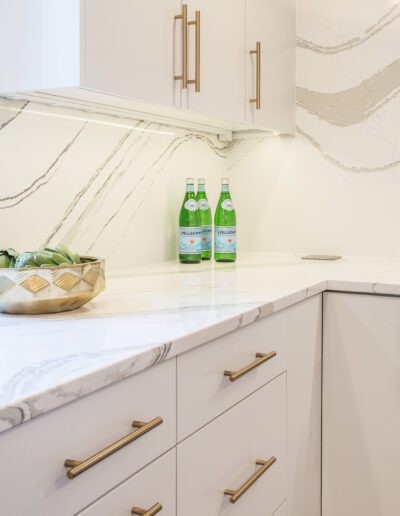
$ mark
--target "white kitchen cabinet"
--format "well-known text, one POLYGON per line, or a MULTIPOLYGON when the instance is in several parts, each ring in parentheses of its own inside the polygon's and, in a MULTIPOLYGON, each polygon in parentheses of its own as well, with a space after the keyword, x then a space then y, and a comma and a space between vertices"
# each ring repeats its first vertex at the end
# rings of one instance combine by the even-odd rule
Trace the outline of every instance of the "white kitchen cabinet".
POLYGON ((290 133, 294 131, 295 97, 295 0, 246 0, 246 121, 257 126, 290 133))
POLYGON ((80 48, 79 43, 80 21, 80 11, 79 0, 11 0, 0 0, 0 92, 4 93, 25 90, 31 90, 57 88, 71 86, 78 86, 80 82, 79 65, 80 48))
POLYGON ((139 510, 150 511, 150 508, 159 509, 160 516, 176 516, 176 454, 175 449, 169 452, 127 480, 86 509, 79 513, 79 516, 126 516, 130 514, 134 506, 137 513, 133 514, 139 514, 139 510))
POLYGON ((0 469, 1 514, 16 516, 58 514, 56 516, 128 514, 132 505, 148 509, 160 503, 166 516, 211 516, 255 514, 265 516, 320 516, 321 382, 321 295, 309 299, 270 315, 131 377, 101 389, 0 434, 0 455, 6 467, 0 469), (132 426, 133 419, 149 423, 155 419, 159 421, 145 434, 93 462, 91 457, 133 432, 137 432, 141 425, 132 426), (233 505, 225 490, 236 491, 264 467, 265 471, 233 505), (89 467, 71 479, 66 474, 69 468, 81 468, 80 461, 89 467), (256 353, 262 353, 265 360, 257 363, 256 353), (65 466, 66 458, 77 462, 65 466), (232 375, 239 375, 231 382, 232 375))
POLYGON ((41 90, 40 95, 52 95, 52 100, 65 97, 87 103, 99 109, 124 108, 140 118, 160 118, 166 121, 228 135, 228 131, 238 131, 258 128, 289 132, 294 130, 294 0, 145 0, 61 0, 57 2, 50 0, 0 0, 0 66, 3 71, 0 78, 0 93, 24 92, 25 97, 31 90, 41 90), (255 96, 256 84, 255 55, 250 53, 255 47, 260 42, 260 107, 248 101, 255 96))
MULTIPOLYGON (((200 30, 199 81, 199 91, 196 91, 196 84, 189 84, 183 107, 195 112, 218 117, 223 119, 240 123, 245 123, 245 0, 187 0, 189 20, 195 20, 196 11, 200 12, 200 30)), ((188 70, 189 80, 194 80, 196 76, 196 25, 189 25, 188 70)))
POLYGON ((179 389, 177 402, 178 410, 178 442, 186 437, 286 370, 286 359, 287 311, 281 311, 244 328, 229 334, 178 357, 177 368, 177 382, 179 389), (237 372, 248 366, 253 367, 232 382, 228 376, 224 376, 225 371, 237 372), (256 357, 260 353, 264 355, 266 361, 262 363, 263 358, 256 357))
POLYGON ((111 0, 84 0, 84 50, 83 85, 87 88, 122 96, 133 99, 157 103, 166 106, 180 106, 180 82, 174 80, 174 74, 178 74, 182 65, 180 61, 182 40, 180 36, 182 32, 182 20, 175 20, 175 16, 181 13, 181 0, 111 0))
POLYGON ((288 343, 287 348, 287 363, 288 373, 287 377, 288 451, 288 489, 287 512, 288 516, 321 516, 321 377, 322 359, 321 355, 322 339, 322 296, 318 295, 289 308, 287 318, 288 343))
POLYGON ((397 516, 400 512, 400 493, 399 489, 400 469, 400 298, 338 293, 326 293, 324 297, 323 401, 323 516, 397 516))
POLYGON ((174 446, 176 442, 175 375, 175 359, 86 396, 0 435, 0 457, 7 466, 0 469, 0 514, 6 516, 42 516, 47 515, 70 516, 78 511, 174 446), (67 478, 64 460, 84 461, 138 429, 131 426, 134 420, 149 423, 158 417, 162 417, 162 423, 79 474, 73 479, 67 478))
POLYGON ((285 441, 286 429, 286 374, 283 374, 259 390, 208 425, 178 445, 177 454, 178 487, 177 496, 178 516, 219 516, 226 513, 231 516, 258 515, 271 516, 275 510, 285 499, 286 488, 285 477, 286 445, 285 441), (233 505, 231 501, 231 495, 224 494, 225 490, 237 491, 264 466, 255 464, 257 460, 268 461, 273 458, 277 459, 233 505))

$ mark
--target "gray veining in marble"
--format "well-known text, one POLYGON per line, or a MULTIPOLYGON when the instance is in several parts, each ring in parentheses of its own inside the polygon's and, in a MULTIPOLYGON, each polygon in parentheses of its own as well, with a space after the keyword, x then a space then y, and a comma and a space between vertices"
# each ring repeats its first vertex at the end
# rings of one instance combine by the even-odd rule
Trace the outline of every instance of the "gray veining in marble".
POLYGON ((301 136, 307 140, 313 147, 318 150, 323 158, 330 163, 336 166, 345 171, 355 173, 378 172, 388 171, 397 167, 400 166, 400 159, 385 164, 380 166, 373 166, 369 167, 353 165, 347 165, 325 151, 321 143, 318 142, 315 138, 308 134, 299 127, 296 127, 296 132, 301 136))
POLYGON ((303 109, 323 120, 335 125, 344 127, 355 124, 367 119, 378 110, 397 96, 400 92, 400 58, 385 67, 381 70, 352 88, 333 93, 325 93, 316 91, 312 91, 305 88, 297 87, 297 105, 303 109))
POLYGON ((309 40, 299 37, 297 39, 297 46, 301 48, 325 55, 331 55, 350 50, 364 43, 379 33, 398 19, 400 18, 400 4, 396 4, 375 23, 366 29, 363 35, 351 38, 339 44, 329 46, 321 45, 309 40))

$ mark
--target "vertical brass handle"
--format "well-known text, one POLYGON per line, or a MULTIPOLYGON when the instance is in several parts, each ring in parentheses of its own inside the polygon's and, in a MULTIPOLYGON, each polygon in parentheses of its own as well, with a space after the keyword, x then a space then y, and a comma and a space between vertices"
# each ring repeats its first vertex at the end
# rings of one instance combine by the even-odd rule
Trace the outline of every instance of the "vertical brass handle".
POLYGON ((251 50, 250 53, 251 55, 256 54, 256 97, 251 99, 250 98, 250 103, 256 103, 256 109, 259 110, 261 109, 261 43, 257 41, 256 46, 256 50, 251 50))
POLYGON ((80 461, 68 459, 65 459, 64 466, 70 468, 66 473, 66 474, 69 479, 73 479, 77 476, 122 448, 163 423, 163 419, 161 417, 157 417, 149 422, 133 421, 132 425, 136 430, 127 435, 84 461, 80 461))
POLYGON ((256 353, 257 360, 250 364, 237 371, 233 371, 225 370, 224 372, 224 376, 227 376, 231 382, 235 381, 239 378, 256 368, 268 361, 278 354, 274 351, 267 354, 260 353, 256 353))
POLYGON ((233 490, 227 489, 224 492, 225 495, 230 496, 230 502, 233 504, 237 502, 243 495, 263 474, 275 463, 277 459, 275 457, 271 457, 268 461, 262 460, 257 460, 255 464, 262 466, 256 473, 237 490, 233 490))
POLYGON ((187 25, 195 25, 195 80, 188 80, 188 84, 195 84, 195 92, 200 92, 200 71, 201 65, 200 58, 201 60, 200 53, 200 37, 201 33, 200 18, 200 11, 195 11, 195 21, 189 21, 187 25))
POLYGON ((157 503, 149 509, 147 510, 134 506, 131 510, 131 514, 145 516, 153 516, 160 512, 162 509, 162 505, 159 503, 157 503))
POLYGON ((187 53, 188 45, 188 31, 187 8, 187 4, 182 4, 182 14, 174 16, 175 20, 182 20, 182 74, 174 77, 175 80, 182 80, 182 88, 186 90, 188 83, 187 69, 188 61, 187 53))

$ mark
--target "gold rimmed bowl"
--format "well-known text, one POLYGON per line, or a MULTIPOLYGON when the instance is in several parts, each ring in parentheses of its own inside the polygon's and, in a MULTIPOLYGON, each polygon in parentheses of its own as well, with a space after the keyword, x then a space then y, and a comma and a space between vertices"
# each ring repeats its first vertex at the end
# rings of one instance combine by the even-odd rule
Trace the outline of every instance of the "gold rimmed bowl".
POLYGON ((105 260, 92 257, 82 257, 82 263, 66 265, 22 269, 8 268, 0 268, 0 312, 11 314, 27 314, 31 315, 62 312, 79 308, 91 300, 105 289, 105 260))

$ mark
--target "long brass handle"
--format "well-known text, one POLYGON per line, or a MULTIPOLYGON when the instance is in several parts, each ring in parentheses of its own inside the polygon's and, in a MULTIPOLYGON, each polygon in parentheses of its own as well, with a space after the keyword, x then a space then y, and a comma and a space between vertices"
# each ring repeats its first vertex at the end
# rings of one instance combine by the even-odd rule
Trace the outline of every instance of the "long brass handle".
POLYGON ((227 489, 224 492, 225 495, 230 496, 230 502, 233 504, 237 502, 243 495, 263 474, 275 463, 277 459, 275 457, 271 457, 268 461, 261 460, 257 460, 255 464, 262 466, 249 480, 244 483, 242 487, 237 490, 233 490, 227 489))
POLYGON ((201 34, 200 17, 200 11, 195 11, 195 21, 189 21, 187 25, 195 25, 195 80, 188 80, 188 84, 195 84, 195 92, 200 92, 200 73, 201 65, 200 58, 201 60, 200 49, 200 38, 201 34))
POLYGON ((188 29, 187 8, 187 4, 182 4, 182 14, 174 16, 175 20, 182 20, 182 74, 174 77, 175 80, 182 80, 182 88, 186 90, 188 83, 187 69, 188 65, 188 29))
POLYGON ((277 353, 274 351, 267 354, 260 353, 256 353, 257 360, 250 364, 237 371, 233 371, 225 370, 224 372, 224 376, 228 376, 231 383, 254 369, 263 364, 271 359, 276 356, 277 353))
POLYGON ((256 97, 251 99, 250 98, 250 103, 256 103, 256 109, 259 110, 261 109, 261 43, 257 41, 256 46, 256 50, 251 50, 250 53, 251 55, 254 54, 256 55, 256 97))
POLYGON ((68 459, 64 461, 64 466, 70 468, 66 473, 66 474, 69 479, 73 479, 85 471, 127 445, 163 423, 163 419, 161 417, 157 417, 149 422, 133 421, 132 425, 136 430, 117 441, 84 461, 80 461, 68 459))
POLYGON ((162 509, 162 505, 159 503, 157 503, 149 509, 147 510, 134 506, 131 510, 131 514, 145 516, 153 516, 160 512, 162 509))

